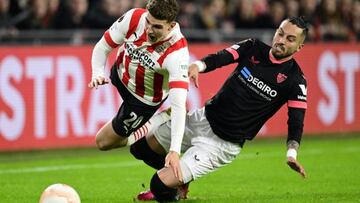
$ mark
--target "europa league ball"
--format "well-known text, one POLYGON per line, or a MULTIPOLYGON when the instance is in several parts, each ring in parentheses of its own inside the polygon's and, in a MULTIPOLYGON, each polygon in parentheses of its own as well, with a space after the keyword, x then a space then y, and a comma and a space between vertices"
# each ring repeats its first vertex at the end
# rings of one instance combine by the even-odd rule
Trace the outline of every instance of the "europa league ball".
POLYGON ((40 198, 40 199, 39 203, 81 203, 80 197, 79 196, 75 189, 70 186, 65 184, 58 183, 49 186, 44 190, 40 198))

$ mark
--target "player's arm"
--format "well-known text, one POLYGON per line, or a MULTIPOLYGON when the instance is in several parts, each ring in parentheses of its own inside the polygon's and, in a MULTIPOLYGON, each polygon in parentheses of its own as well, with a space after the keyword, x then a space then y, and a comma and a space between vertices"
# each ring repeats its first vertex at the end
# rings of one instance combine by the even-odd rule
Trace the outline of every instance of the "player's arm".
POLYGON ((198 60, 193 63, 189 66, 189 78, 193 80, 196 87, 200 86, 199 85, 198 80, 198 76, 199 72, 209 72, 218 68, 234 63, 240 59, 244 54, 248 50, 252 47, 256 40, 252 39, 248 39, 240 42, 220 51, 216 53, 210 54, 200 60, 198 60))
POLYGON ((124 42, 125 37, 128 30, 129 24, 132 14, 135 10, 130 10, 116 21, 112 25, 104 34, 100 40, 96 44, 93 50, 91 62, 92 66, 92 73, 91 80, 88 85, 91 88, 95 87, 96 88, 100 85, 108 84, 109 80, 105 76, 104 71, 107 58, 109 54, 112 50, 116 48, 124 42))
POLYGON ((287 150, 287 163, 289 167, 301 174, 304 178, 306 175, 304 168, 297 160, 297 154, 300 144, 303 132, 304 121, 306 108, 307 108, 306 97, 307 92, 306 91, 306 82, 304 78, 301 82, 296 84, 292 89, 288 102, 288 127, 287 150))
POLYGON ((169 72, 169 97, 171 109, 171 142, 169 152, 166 158, 165 163, 165 167, 172 167, 177 178, 182 182, 182 175, 179 163, 179 158, 181 151, 181 146, 185 128, 186 107, 186 103, 187 93, 189 85, 189 80, 187 76, 189 56, 187 48, 183 48, 171 54, 165 59, 164 64, 169 72))
POLYGON ((305 178, 306 174, 304 168, 297 160, 297 155, 302 135, 303 127, 303 122, 305 113, 305 109, 300 109, 289 107, 288 112, 289 116, 288 125, 288 129, 287 150, 287 162, 288 166, 299 173, 305 178))

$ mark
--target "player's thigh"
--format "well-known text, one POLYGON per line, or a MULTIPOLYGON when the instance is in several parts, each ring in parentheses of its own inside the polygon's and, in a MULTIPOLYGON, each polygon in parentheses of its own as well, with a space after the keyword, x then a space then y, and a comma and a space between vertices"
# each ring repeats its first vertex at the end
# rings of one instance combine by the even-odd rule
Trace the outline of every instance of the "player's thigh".
MULTIPOLYGON (((168 122, 164 123, 157 128, 154 132, 154 136, 159 144, 166 150, 167 153, 170 148, 171 142, 171 121, 166 121, 168 122)), ((193 136, 192 131, 186 126, 188 126, 186 122, 185 129, 185 131, 183 137, 181 145, 181 151, 184 152, 191 146, 191 140, 193 136)))
POLYGON ((110 121, 109 121, 100 129, 96 135, 96 142, 100 148, 102 148, 107 146, 111 146, 116 144, 120 144, 125 138, 118 135, 114 130, 112 126, 112 122, 110 121))
POLYGON ((204 139, 203 142, 194 142, 194 145, 187 150, 183 155, 180 161, 184 182, 185 183, 195 180, 220 168, 232 162, 240 152, 241 148, 239 145, 232 143, 224 141, 217 142, 217 139, 221 139, 216 137, 215 140, 204 139))
POLYGON ((146 140, 148 144, 151 149, 152 150, 158 154, 162 155, 166 155, 166 151, 168 151, 164 149, 162 145, 161 145, 153 134, 151 134, 146 136, 146 140))

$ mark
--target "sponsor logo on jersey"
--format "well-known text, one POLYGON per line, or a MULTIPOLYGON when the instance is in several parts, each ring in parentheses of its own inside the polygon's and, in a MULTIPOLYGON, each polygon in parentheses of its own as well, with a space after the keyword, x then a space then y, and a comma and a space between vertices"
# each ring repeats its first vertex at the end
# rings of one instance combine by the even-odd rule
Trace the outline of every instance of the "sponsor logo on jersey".
POLYGON ((180 65, 181 70, 187 71, 188 69, 188 65, 186 64, 182 64, 184 65, 180 65))
POLYGON ((241 71, 242 76, 246 79, 247 82, 253 85, 253 87, 256 87, 256 90, 259 90, 254 92, 262 91, 260 92, 263 93, 264 93, 269 96, 273 98, 277 96, 277 91, 273 89, 264 82, 258 78, 253 76, 250 71, 249 71, 247 67, 243 67, 243 68, 241 71))
POLYGON ((305 85, 303 84, 299 84, 299 86, 301 90, 303 95, 306 96, 307 96, 307 89, 305 85))
POLYGON ((236 44, 235 44, 230 47, 235 50, 236 50, 240 48, 240 46, 236 44))
POLYGON ((302 95, 298 95, 297 98, 297 99, 306 101, 307 99, 307 97, 302 95))
POLYGON ((297 98, 301 100, 305 100, 306 102, 307 98, 307 87, 303 84, 299 84, 299 86, 302 92, 302 95, 298 95, 297 98))
POLYGON ((125 46, 130 58, 134 60, 139 60, 139 62, 143 67, 148 68, 153 70, 155 65, 155 63, 152 58, 150 53, 147 50, 138 48, 134 45, 130 43, 126 43, 125 46))

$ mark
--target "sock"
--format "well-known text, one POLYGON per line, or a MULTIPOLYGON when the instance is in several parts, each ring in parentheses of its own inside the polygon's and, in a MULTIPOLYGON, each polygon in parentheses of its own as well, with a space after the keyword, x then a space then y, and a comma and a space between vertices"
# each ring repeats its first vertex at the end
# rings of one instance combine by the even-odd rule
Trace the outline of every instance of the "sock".
POLYGON ((127 147, 131 145, 143 137, 149 134, 152 134, 154 131, 156 129, 162 124, 170 120, 170 111, 168 110, 159 113, 150 118, 148 122, 147 122, 137 130, 128 137, 127 147))
POLYGON ((151 191, 154 195, 157 201, 160 202, 178 201, 177 189, 171 188, 164 184, 160 178, 159 177, 157 173, 155 173, 152 178, 150 184, 150 189, 151 191))
POLYGON ((155 169, 159 170, 164 167, 165 161, 165 155, 162 155, 157 153, 152 150, 147 142, 145 137, 142 138, 132 145, 130 147, 130 151, 131 153, 136 159, 141 160, 148 165, 155 169))

